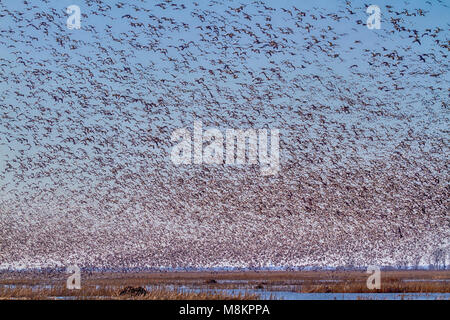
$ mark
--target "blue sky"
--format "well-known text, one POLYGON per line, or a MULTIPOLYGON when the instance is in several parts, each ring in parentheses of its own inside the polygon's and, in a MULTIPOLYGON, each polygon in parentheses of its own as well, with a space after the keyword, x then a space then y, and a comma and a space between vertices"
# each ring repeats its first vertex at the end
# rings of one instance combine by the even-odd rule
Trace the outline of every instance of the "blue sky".
MULTIPOLYGON (((200 1, 197 6, 190 2, 184 2, 186 9, 181 10, 163 9, 154 2, 129 2, 119 9, 114 3, 110 3, 111 10, 102 11, 94 2, 52 1, 34 3, 35 9, 16 1, 5 1, 2 8, 23 13, 21 22, 6 14, 0 20, 0 28, 4 34, 11 30, 9 37, 3 37, 0 47, 0 57, 8 61, 2 71, 5 77, 15 75, 20 81, 1 81, 0 88, 4 104, 18 109, 11 114, 10 108, 2 108, 19 127, 24 124, 21 112, 37 116, 42 112, 37 108, 28 108, 25 103, 35 106, 49 106, 52 110, 69 108, 82 117, 85 110, 90 115, 82 120, 89 124, 107 122, 96 110, 114 108, 95 97, 99 92, 86 82, 87 77, 96 80, 111 94, 115 92, 154 101, 176 91, 184 108, 169 107, 169 116, 153 113, 155 119, 142 124, 143 128, 156 128, 162 124, 172 128, 192 124, 193 119, 200 117, 207 125, 223 127, 239 127, 241 117, 228 118, 230 123, 215 122, 211 115, 215 110, 231 110, 241 116, 251 115, 256 126, 286 127, 286 121, 293 125, 302 125, 302 120, 292 118, 292 108, 308 108, 311 104, 325 104, 337 109, 342 102, 315 86, 316 92, 296 90, 291 83, 307 87, 312 76, 317 75, 337 85, 338 78, 353 84, 355 91, 366 91, 367 96, 374 100, 396 102, 406 117, 411 117, 409 125, 395 118, 384 117, 363 122, 364 112, 324 115, 329 119, 335 118, 351 126, 356 123, 383 133, 382 125, 401 126, 401 133, 409 129, 420 130, 433 136, 440 136, 447 126, 448 115, 442 116, 442 109, 439 103, 424 105, 423 98, 428 95, 419 88, 413 89, 414 84, 442 85, 448 83, 447 63, 442 61, 444 68, 433 63, 421 68, 418 55, 437 49, 432 39, 424 40, 420 46, 411 44, 411 39, 400 33, 391 33, 394 29, 388 20, 398 16, 387 12, 386 1, 377 2, 382 12, 382 30, 369 30, 363 25, 354 25, 355 20, 366 21, 365 2, 351 1, 351 15, 344 2, 332 1, 264 1, 263 5, 274 8, 270 22, 274 28, 292 28, 296 33, 283 35, 292 46, 271 56, 250 52, 254 45, 249 37, 243 35, 236 41, 230 40, 226 47, 210 42, 202 42, 199 26, 205 27, 211 22, 232 30, 230 26, 247 26, 259 36, 264 36, 255 25, 266 23, 256 3, 245 2, 243 11, 253 17, 251 21, 241 14, 232 17, 225 11, 242 5, 237 1, 221 3, 200 1), (395 51, 408 57, 404 64, 417 71, 416 75, 397 76, 398 86, 410 88, 408 97, 392 92, 383 92, 378 89, 380 83, 389 84, 393 81, 384 74, 388 69, 367 64, 372 53, 380 51, 383 46, 386 52, 395 51), (257 107, 266 115, 260 116, 238 97, 247 90, 242 84, 252 81, 248 70, 259 72, 281 65, 284 83, 273 81, 258 84, 260 94, 274 91, 270 86, 274 83, 283 92, 274 97, 271 104, 263 99, 257 107), (165 23, 166 29, 160 30, 160 36, 141 30, 133 36, 128 13, 144 24, 157 25, 157 19, 171 18, 191 27, 170 30, 171 23, 165 23), (334 51, 340 55, 339 59, 332 58, 315 50, 304 49, 313 37, 318 38, 329 25, 332 29, 323 41, 331 40, 334 35, 338 37, 334 51), (220 82, 203 70, 197 70, 202 66, 215 68, 210 64, 221 59, 239 74, 237 78, 228 77, 220 82), (57 89, 69 89, 89 95, 89 108, 82 110, 73 95, 64 98, 70 104, 55 105, 50 93, 60 94, 57 89), (64 9, 71 4, 80 5, 82 14, 82 30, 68 30, 65 25, 67 16, 64 9), (102 75, 107 68, 107 57, 112 58, 117 74, 121 74, 125 66, 131 67, 133 84, 102 75), (32 68, 51 71, 51 78, 39 83, 39 95, 26 87, 32 68), (203 88, 194 81, 202 76, 210 87, 217 105, 213 107, 198 94, 203 88), (166 58, 181 59, 177 47, 189 42, 189 66, 180 66, 166 58), (30 25, 39 24, 45 17, 36 16, 36 12, 51 14, 54 18, 49 23, 49 36, 30 25), (294 6, 308 14, 302 21, 302 27, 296 29, 295 22, 283 9, 294 11, 294 6), (314 20, 309 14, 322 15, 332 12, 343 16, 337 23, 330 18, 314 20), (419 75, 424 69, 439 69, 443 71, 442 76, 435 78, 419 75), (210 86, 213 82, 238 100, 233 103, 210 86), (133 48, 133 42, 167 51, 167 56, 160 51, 133 48), (238 60, 232 52, 239 46, 247 53, 245 60, 238 60), (283 60, 298 66, 305 66, 304 70, 291 70, 282 65, 283 60), (210 14, 204 23, 189 12, 203 12, 210 14), (189 83, 186 93, 177 92, 177 83, 189 83), (363 82, 354 73, 353 65, 357 65, 358 72, 366 75, 363 82), (17 96, 17 92, 34 93, 26 98, 17 96), (310 33, 302 29, 308 23, 314 27, 310 33), (112 41, 112 37, 127 39, 121 43, 112 41), (412 46, 411 54, 404 52, 406 45, 412 46), (170 81, 168 92, 163 81, 170 81), (56 41, 58 37, 65 43, 61 46, 56 41), (89 61, 95 62, 95 67, 89 66, 89 61), (135 11, 134 4, 142 9, 135 11), (28 61, 26 66, 19 61, 28 61), (360 41, 361 45, 355 45, 355 41, 360 41)), ((410 1, 395 3, 394 8, 397 12, 424 8, 426 16, 402 17, 405 28, 423 30, 440 26, 448 36, 448 5, 437 2, 410 1)), ((135 120, 145 116, 135 103, 122 103, 121 108, 136 115, 135 120)), ((309 137, 319 137, 323 131, 313 123, 307 133, 309 137)), ((107 124, 125 128, 123 118, 116 117, 107 124)), ((2 136, 2 150, 13 159, 15 152, 7 149, 8 144, 2 136)), ((76 128, 62 126, 66 135, 77 134, 76 128)), ((41 152, 43 147, 35 144, 28 152, 41 152)), ((14 138, 16 133, 3 128, 1 132, 14 138)), ((441 91, 438 98, 447 99, 446 91, 441 91)), ((13 149, 21 149, 20 143, 16 142, 13 149)), ((286 140, 295 133, 286 132, 286 140)), ((178 9, 183 2, 174 2, 178 9)), ((2 183, 10 181, 6 176, 2 183)), ((162 156, 168 155, 165 148, 162 156)), ((374 148, 383 147, 375 143, 374 148)))

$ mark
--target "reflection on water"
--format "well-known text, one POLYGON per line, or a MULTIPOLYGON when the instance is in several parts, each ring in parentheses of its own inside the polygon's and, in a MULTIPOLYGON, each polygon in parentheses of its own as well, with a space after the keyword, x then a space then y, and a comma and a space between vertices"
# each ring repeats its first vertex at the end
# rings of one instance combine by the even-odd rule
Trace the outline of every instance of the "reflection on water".
POLYGON ((237 295, 254 294, 258 295, 260 299, 265 300, 450 300, 450 293, 304 293, 284 291, 271 291, 252 289, 191 289, 187 288, 182 290, 195 292, 222 293, 233 295, 237 295))
MULTIPOLYGON (((217 289, 201 287, 177 286, 165 286, 165 288, 182 292, 209 293, 213 294, 242 295, 256 295, 263 300, 450 300, 450 293, 306 293, 286 291, 290 286, 276 286, 278 290, 253 289, 253 287, 228 289, 217 289)), ((152 286, 145 287, 149 290, 156 287, 152 286)), ((273 285, 272 289, 276 289, 273 285)))

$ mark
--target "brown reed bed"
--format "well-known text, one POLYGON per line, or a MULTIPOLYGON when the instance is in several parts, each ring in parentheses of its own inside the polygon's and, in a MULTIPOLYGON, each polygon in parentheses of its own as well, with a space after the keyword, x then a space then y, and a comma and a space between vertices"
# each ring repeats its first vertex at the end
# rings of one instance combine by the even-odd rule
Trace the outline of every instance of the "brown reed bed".
MULTIPOLYGON (((363 271, 228 271, 208 272, 204 271, 196 272, 183 272, 141 272, 137 273, 129 272, 120 273, 116 272, 82 272, 82 277, 83 281, 93 281, 99 284, 102 282, 109 284, 122 284, 126 281, 130 285, 140 285, 144 283, 161 284, 181 282, 186 283, 203 283, 209 280, 234 280, 280 282, 296 280, 304 281, 331 280, 367 280, 368 274, 363 271)), ((46 273, 39 273, 25 272, 27 273, 0 272, 0 284, 22 284, 27 285, 34 284, 58 282, 63 281, 68 278, 68 274, 52 272, 46 273)), ((432 280, 443 279, 450 280, 450 270, 438 270, 434 271, 422 270, 400 270, 396 271, 382 271, 382 278, 411 279, 428 279, 432 280)))
POLYGON ((285 291, 311 293, 425 293, 450 293, 450 270, 433 271, 417 270, 381 271, 381 288, 377 290, 368 290, 366 283, 368 275, 365 271, 266 271, 242 272, 238 271, 230 272, 173 272, 119 273, 82 273, 82 290, 67 290, 64 285, 69 274, 61 273, 0 273, 0 298, 21 299, 49 299, 69 297, 76 299, 208 299, 256 299, 257 296, 248 294, 233 296, 219 292, 224 289, 240 289, 244 292, 248 289, 256 289, 264 291, 285 291), (135 297, 131 296, 121 296, 117 293, 126 286, 139 287, 144 287, 148 289, 147 295, 135 297), (189 290, 178 290, 182 288, 196 288, 196 293, 189 290), (220 293, 210 293, 212 289, 220 293))
POLYGON ((230 295, 221 293, 197 292, 187 292, 162 288, 153 288, 147 291, 145 295, 119 294, 124 287, 93 287, 85 286, 78 290, 69 290, 63 286, 53 286, 49 288, 35 287, 30 287, 0 288, 0 299, 41 300, 132 300, 254 300, 259 298, 255 295, 245 294, 230 295))
POLYGON ((365 281, 351 281, 347 280, 336 283, 318 283, 310 282, 303 284, 298 292, 311 293, 446 293, 450 292, 450 282, 438 282, 416 281, 407 282, 397 279, 383 279, 382 277, 381 282, 380 289, 376 289, 372 290, 368 288, 365 281))

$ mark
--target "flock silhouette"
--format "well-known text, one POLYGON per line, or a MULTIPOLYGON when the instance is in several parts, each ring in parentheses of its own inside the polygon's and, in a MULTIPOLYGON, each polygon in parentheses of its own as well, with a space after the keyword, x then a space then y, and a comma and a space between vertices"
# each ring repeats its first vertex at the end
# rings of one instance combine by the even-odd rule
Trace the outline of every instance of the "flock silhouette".
POLYGON ((45 0, 38 4, 34 1, 1 1, 0 11, 0 268, 54 267, 75 264, 86 267, 117 268, 166 267, 171 268, 325 266, 423 264, 434 249, 449 246, 448 181, 449 24, 435 17, 448 15, 449 9, 445 1, 428 1, 419 5, 402 1, 381 7, 381 30, 370 30, 365 26, 367 5, 359 1, 349 1, 323 7, 320 2, 306 7, 263 1, 122 1, 85 0, 81 5, 81 30, 69 30, 66 26, 67 13, 61 2, 45 0), (281 169, 276 177, 261 177, 258 166, 199 165, 175 166, 170 162, 171 133, 179 127, 192 128, 194 120, 201 120, 205 126, 220 128, 280 128, 281 169))

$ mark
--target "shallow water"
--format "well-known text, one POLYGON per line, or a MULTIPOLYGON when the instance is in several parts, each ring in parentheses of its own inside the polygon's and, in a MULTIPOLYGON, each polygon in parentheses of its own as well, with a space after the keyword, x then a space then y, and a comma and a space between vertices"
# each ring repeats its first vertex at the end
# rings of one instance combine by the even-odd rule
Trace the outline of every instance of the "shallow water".
POLYGON ((190 291, 198 292, 221 293, 236 295, 254 294, 258 295, 260 299, 265 300, 450 300, 450 293, 303 293, 284 291, 271 291, 251 289, 190 289, 190 291))
MULTIPOLYGON (((242 295, 256 295, 263 300, 450 300, 450 293, 306 293, 287 291, 282 291, 290 288, 286 285, 272 286, 272 288, 279 288, 280 290, 253 289, 248 287, 231 289, 215 289, 204 287, 196 287, 172 285, 150 285, 144 287, 148 290, 161 289, 176 290, 182 292, 209 293, 213 294, 242 295)), ((9 289, 30 287, 34 290, 45 289, 51 289, 53 285, 38 285, 34 286, 16 285, 0 285, 0 287, 9 288, 9 289)), ((74 296, 65 296, 63 297, 53 297, 53 299, 61 300, 69 300, 78 298, 74 296)), ((421 281, 416 279, 412 279, 409 281, 421 281)), ((437 281, 449 281, 447 280, 434 280, 437 281)))

